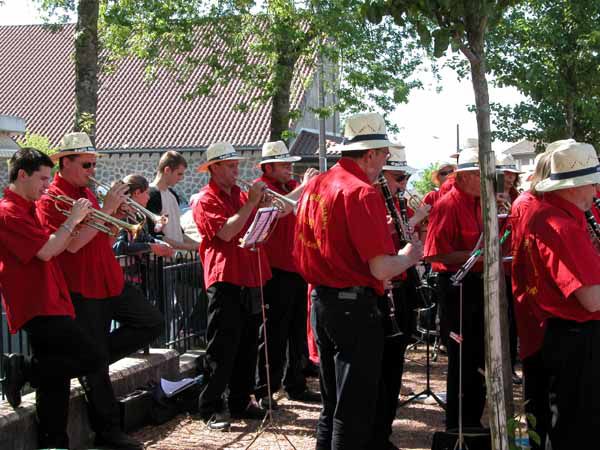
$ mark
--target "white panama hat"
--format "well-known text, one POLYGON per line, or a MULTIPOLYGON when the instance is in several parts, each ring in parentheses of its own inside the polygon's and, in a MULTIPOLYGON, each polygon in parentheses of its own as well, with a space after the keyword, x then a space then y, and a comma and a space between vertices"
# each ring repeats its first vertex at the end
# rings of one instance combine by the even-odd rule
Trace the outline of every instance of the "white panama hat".
POLYGON ((463 150, 459 153, 458 162, 456 166, 455 172, 472 171, 479 171, 480 169, 478 149, 477 147, 471 147, 463 150))
POLYGON ((97 152, 95 147, 91 141, 90 137, 84 132, 74 132, 64 135, 59 144, 59 150, 50 156, 51 160, 55 163, 62 157, 74 155, 94 155, 98 157, 104 156, 97 152))
POLYGON ((515 159, 510 155, 506 154, 501 157, 497 161, 496 165, 496 169, 500 171, 509 172, 518 174, 522 174, 523 172, 517 169, 515 159))
POLYGON ((196 169, 199 172, 208 172, 208 167, 216 163, 229 160, 245 160, 246 158, 238 154, 233 146, 226 142, 219 142, 211 144, 207 149, 206 152, 207 161, 196 169))
POLYGON ((399 171, 404 172, 411 175, 417 172, 417 169, 411 167, 407 164, 405 151, 403 146, 390 146, 390 156, 381 170, 386 171, 399 171))
POLYGON ((536 190, 540 192, 548 192, 600 183, 600 164, 595 150, 592 145, 585 143, 580 143, 570 139, 549 144, 552 152, 550 156, 551 170, 550 176, 537 184, 536 190))
POLYGON ((385 122, 382 116, 377 113, 361 113, 349 116, 345 123, 344 139, 342 143, 332 148, 332 150, 344 152, 351 151, 374 149, 389 147, 401 147, 401 144, 392 142, 388 139, 385 122))
POLYGON ((263 164, 271 163, 284 162, 296 162, 302 159, 300 156, 292 156, 289 151, 286 145, 283 141, 279 140, 280 141, 267 142, 263 144, 262 149, 262 158, 258 165, 259 167, 263 164))

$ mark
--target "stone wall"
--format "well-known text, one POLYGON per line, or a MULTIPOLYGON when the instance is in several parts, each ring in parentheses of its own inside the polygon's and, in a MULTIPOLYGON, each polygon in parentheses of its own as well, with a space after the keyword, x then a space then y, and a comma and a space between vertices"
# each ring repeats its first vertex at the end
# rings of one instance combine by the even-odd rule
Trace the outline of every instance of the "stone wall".
MULTIPOLYGON (((96 179, 109 184, 118 179, 122 179, 127 175, 135 173, 145 176, 150 183, 154 178, 159 159, 162 153, 158 152, 133 152, 129 153, 115 152, 98 159, 98 164, 96 170, 96 179)), ((182 201, 187 203, 191 195, 197 192, 208 183, 208 174, 196 172, 196 168, 205 162, 204 151, 197 150, 182 152, 188 163, 188 167, 186 171, 184 180, 175 186, 175 190, 180 196, 182 201)), ((261 174, 256 167, 257 162, 260 158, 260 151, 243 151, 242 154, 250 159, 240 161, 240 177, 247 180, 252 180, 261 174)))

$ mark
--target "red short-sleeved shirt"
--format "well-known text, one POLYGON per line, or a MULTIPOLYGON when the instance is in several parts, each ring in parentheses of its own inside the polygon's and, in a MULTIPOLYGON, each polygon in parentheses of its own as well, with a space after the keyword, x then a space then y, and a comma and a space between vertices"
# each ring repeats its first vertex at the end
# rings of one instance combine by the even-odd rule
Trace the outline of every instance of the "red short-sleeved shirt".
POLYGON ((582 322, 593 320, 600 320, 600 312, 593 313, 586 310, 572 294, 581 287, 600 284, 600 273, 597 269, 600 265, 600 256, 594 247, 587 231, 584 213, 571 203, 553 193, 546 193, 543 199, 537 203, 535 208, 528 207, 523 228, 518 234, 519 241, 514 244, 516 249, 513 262, 513 289, 517 297, 524 297, 529 301, 538 323, 553 317, 582 322))
POLYGON ((386 211, 382 195, 369 181, 366 175, 355 162, 348 158, 341 158, 339 162, 328 171, 312 179, 305 188, 301 197, 297 214, 295 231, 294 256, 299 272, 310 284, 339 288, 355 286, 372 287, 380 296, 384 292, 383 283, 372 276, 367 262, 375 256, 395 253, 391 236, 386 221, 386 211))
POLYGON ((515 316, 520 343, 520 357, 524 359, 536 353, 541 349, 545 331, 545 322, 538 319, 535 313, 535 306, 530 295, 518 284, 522 282, 519 274, 524 270, 522 264, 528 264, 527 255, 518 249, 522 246, 522 237, 531 215, 539 206, 540 200, 530 192, 524 192, 512 203, 510 219, 512 248, 511 252, 513 259, 511 266, 511 274, 515 316))
POLYGON ((42 227, 36 215, 34 203, 27 200, 7 188, 4 192, 4 198, 0 200, 0 286, 2 293, 2 299, 10 332, 14 334, 31 319, 38 316, 67 316, 74 317, 74 311, 68 289, 60 267, 55 259, 45 262, 35 256, 49 239, 49 234, 42 227))
MULTIPOLYGON (((279 219, 264 247, 266 251, 271 267, 290 272, 297 272, 296 266, 292 255, 296 217, 292 212, 283 218, 279 219)), ((299 184, 296 180, 291 180, 284 186, 265 175, 257 180, 266 183, 268 188, 280 194, 285 195, 296 189, 299 184)))
POLYGON ((430 192, 426 194, 423 198, 423 203, 429 205, 433 208, 433 207, 438 200, 451 190, 455 183, 455 177, 453 176, 446 179, 446 180, 439 189, 430 192))
MULTIPOLYGON (((424 252, 425 257, 450 254, 456 251, 472 251, 476 245, 483 230, 480 199, 467 194, 455 184, 452 189, 437 202, 430 215, 427 235, 424 252)), ((432 270, 438 272, 456 272, 462 264, 454 265, 447 265, 437 262, 432 262, 432 270)), ((482 272, 482 263, 478 263, 470 271, 475 272, 482 272)))
POLYGON ((227 242, 219 238, 217 234, 226 222, 228 218, 236 214, 248 198, 246 193, 241 191, 238 186, 233 186, 229 195, 218 187, 216 183, 211 180, 208 185, 200 190, 193 208, 193 216, 202 239, 199 248, 199 253, 203 264, 205 285, 207 288, 217 282, 227 282, 238 286, 251 287, 259 287, 261 284, 259 276, 258 255, 260 255, 260 260, 263 284, 271 278, 271 272, 266 253, 263 248, 260 252, 254 252, 249 249, 239 247, 239 240, 244 234, 252 222, 254 214, 250 217, 239 234, 227 242))
MULTIPOLYGON (((71 253, 66 250, 56 257, 62 269, 70 291, 81 295, 86 298, 101 299, 117 296, 122 292, 124 285, 123 272, 113 252, 109 235, 99 231, 92 240, 75 253, 71 253)), ((90 200, 94 208, 99 209, 99 205, 95 196, 88 188, 78 188, 67 181, 57 173, 48 191, 55 195, 65 195, 73 199, 86 198, 90 200)), ((45 195, 38 202, 38 216, 45 229, 49 232, 53 232, 65 221, 65 216, 56 209, 54 200, 45 195)), ((66 204, 60 206, 70 208, 66 204)))

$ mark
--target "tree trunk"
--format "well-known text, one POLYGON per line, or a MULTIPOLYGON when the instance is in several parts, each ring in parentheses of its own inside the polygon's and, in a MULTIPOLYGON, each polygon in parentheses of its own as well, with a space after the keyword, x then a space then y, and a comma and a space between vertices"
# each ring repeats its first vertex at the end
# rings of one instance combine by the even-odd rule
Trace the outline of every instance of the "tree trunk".
POLYGON ((486 65, 484 47, 485 18, 471 25, 471 29, 467 32, 469 47, 462 49, 470 62, 472 79, 475 97, 479 144, 479 154, 481 178, 481 203, 483 215, 484 235, 484 291, 486 355, 486 382, 493 450, 508 450, 507 427, 507 402, 505 385, 507 381, 503 364, 503 347, 502 336, 508 334, 502 332, 501 285, 504 281, 501 276, 497 210, 493 185, 495 177, 495 157, 491 147, 490 112, 488 87, 486 77, 486 65))
POLYGON ((570 94, 568 94, 565 103, 565 118, 566 134, 566 138, 574 138, 574 119, 575 115, 574 110, 574 97, 570 94))
POLYGON ((87 132, 94 142, 96 131, 96 117, 98 97, 98 26, 99 0, 79 0, 78 7, 78 16, 75 39, 75 59, 76 81, 75 91, 76 95, 76 106, 74 130, 87 132))
POLYGON ((280 51, 280 53, 275 70, 275 88, 272 100, 272 105, 270 125, 270 141, 283 140, 287 141, 287 139, 283 139, 284 132, 289 131, 290 117, 290 108, 291 86, 293 78, 294 68, 297 61, 297 57, 286 55, 284 51, 280 51))

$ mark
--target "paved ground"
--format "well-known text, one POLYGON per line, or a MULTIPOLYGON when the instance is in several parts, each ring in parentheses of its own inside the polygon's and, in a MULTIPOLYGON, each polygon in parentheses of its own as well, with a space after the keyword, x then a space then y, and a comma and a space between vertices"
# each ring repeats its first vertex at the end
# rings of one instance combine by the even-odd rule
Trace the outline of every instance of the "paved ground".
MULTIPOLYGON (((201 421, 192 417, 182 415, 161 426, 147 427, 138 431, 135 436, 144 441, 149 449, 171 450, 220 449, 242 449, 247 447, 255 437, 259 421, 234 422, 229 433, 212 432, 207 430, 201 421)), ((444 411, 430 400, 423 402, 415 402, 400 408, 394 426, 392 441, 402 449, 426 450, 430 449, 433 432, 443 428, 444 411)), ((281 407, 274 415, 283 434, 287 436, 296 449, 313 449, 315 444, 314 431, 320 409, 320 405, 291 402, 284 398, 275 395, 281 407)), ((425 371, 423 365, 425 358, 425 351, 408 352, 404 379, 403 400, 409 393, 421 391, 425 385, 425 371)), ((290 445, 285 442, 285 438, 280 437, 278 442, 272 433, 266 432, 259 437, 251 448, 256 449, 292 449, 290 445)), ((432 388, 437 393, 445 391, 445 372, 446 360, 443 356, 439 362, 433 364, 432 375, 432 388)), ((311 388, 318 390, 317 380, 311 380, 311 388)))

